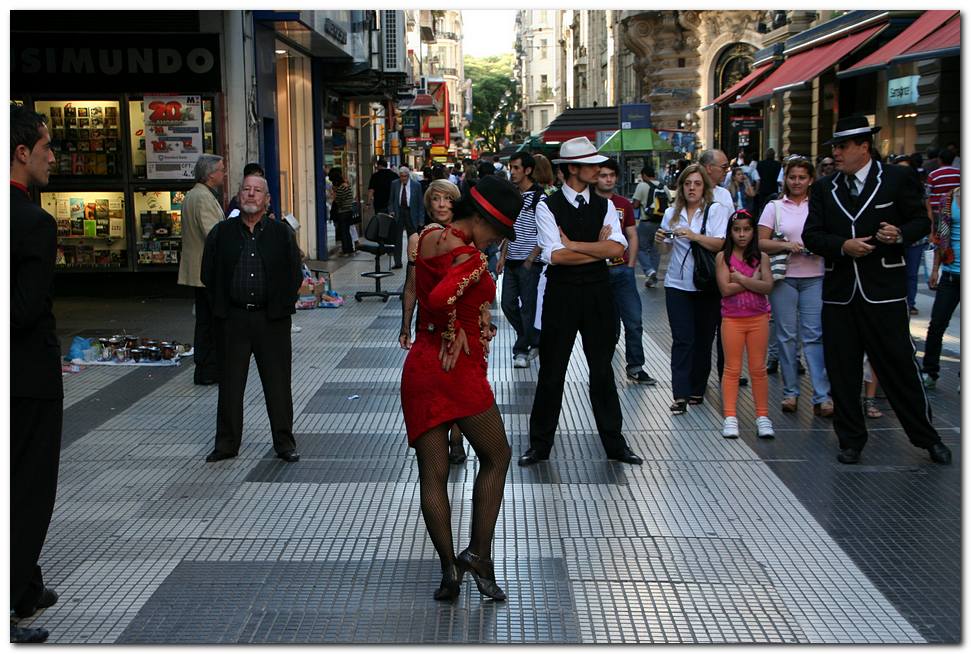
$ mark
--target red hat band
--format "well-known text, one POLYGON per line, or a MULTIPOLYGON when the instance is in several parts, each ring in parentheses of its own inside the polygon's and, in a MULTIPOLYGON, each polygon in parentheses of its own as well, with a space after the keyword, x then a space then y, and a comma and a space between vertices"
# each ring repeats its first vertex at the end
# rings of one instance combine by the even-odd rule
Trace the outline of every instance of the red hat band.
POLYGON ((514 226, 514 221, 510 219, 485 199, 479 191, 474 186, 470 190, 471 195, 487 212, 504 225, 511 228, 514 226))

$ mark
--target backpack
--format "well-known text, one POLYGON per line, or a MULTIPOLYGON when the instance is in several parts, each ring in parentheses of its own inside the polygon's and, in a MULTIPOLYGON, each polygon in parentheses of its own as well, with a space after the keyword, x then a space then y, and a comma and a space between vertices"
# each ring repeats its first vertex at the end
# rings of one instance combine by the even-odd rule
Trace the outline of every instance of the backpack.
POLYGON ((645 209, 652 219, 656 220, 660 220, 663 216, 669 204, 668 194, 662 190, 661 185, 648 182, 651 190, 648 202, 645 209))

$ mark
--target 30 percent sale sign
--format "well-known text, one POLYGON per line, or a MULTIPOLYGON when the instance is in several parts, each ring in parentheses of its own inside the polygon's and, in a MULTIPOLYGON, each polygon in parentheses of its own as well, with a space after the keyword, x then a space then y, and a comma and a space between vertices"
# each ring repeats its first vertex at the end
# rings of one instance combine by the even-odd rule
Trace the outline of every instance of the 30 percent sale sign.
POLYGON ((195 164, 203 150, 202 115, 202 105, 200 96, 144 96, 145 141, 147 173, 148 179, 192 179, 195 164))

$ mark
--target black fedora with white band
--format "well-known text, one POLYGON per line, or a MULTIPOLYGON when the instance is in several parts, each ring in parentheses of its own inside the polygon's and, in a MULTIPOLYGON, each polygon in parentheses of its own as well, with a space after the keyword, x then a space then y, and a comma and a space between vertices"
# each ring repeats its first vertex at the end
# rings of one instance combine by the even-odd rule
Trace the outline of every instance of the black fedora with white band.
POLYGON ((867 118, 861 115, 854 115, 856 116, 841 117, 838 121, 832 138, 822 144, 825 145, 832 145, 857 137, 872 135, 880 131, 880 126, 871 127, 867 118))
POLYGON ((606 161, 608 157, 598 154, 597 148, 594 145, 587 137, 578 137, 570 140, 563 143, 560 148, 559 157, 553 160, 552 164, 598 164, 606 161))

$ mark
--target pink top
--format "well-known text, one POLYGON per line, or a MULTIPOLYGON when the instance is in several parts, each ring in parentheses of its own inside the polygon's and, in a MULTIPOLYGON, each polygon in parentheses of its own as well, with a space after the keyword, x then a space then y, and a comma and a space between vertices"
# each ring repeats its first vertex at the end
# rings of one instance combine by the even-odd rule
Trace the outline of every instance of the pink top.
MULTIPOLYGON (((722 297, 721 302, 721 316, 732 318, 744 318, 770 312, 770 305, 767 296, 749 290, 745 290, 734 295, 722 297)), ((748 263, 732 255, 730 265, 732 269, 748 277, 753 277, 758 267, 753 267, 748 263)))
MULTIPOLYGON (((788 197, 784 197, 781 202, 771 201, 766 204, 759 221, 759 225, 767 227, 775 232, 776 210, 776 204, 781 205, 780 230, 788 241, 802 244, 802 231, 806 220, 808 216, 809 202, 808 198, 798 204, 792 201, 788 197)), ((824 275, 824 261, 822 257, 815 255, 808 255, 793 253, 790 257, 786 276, 794 278, 805 278, 820 277, 824 275)))

